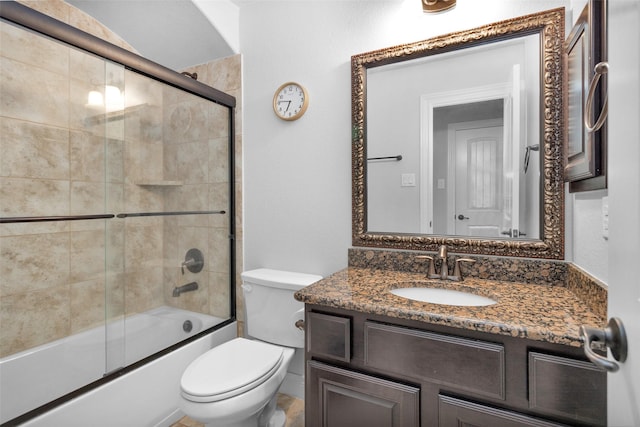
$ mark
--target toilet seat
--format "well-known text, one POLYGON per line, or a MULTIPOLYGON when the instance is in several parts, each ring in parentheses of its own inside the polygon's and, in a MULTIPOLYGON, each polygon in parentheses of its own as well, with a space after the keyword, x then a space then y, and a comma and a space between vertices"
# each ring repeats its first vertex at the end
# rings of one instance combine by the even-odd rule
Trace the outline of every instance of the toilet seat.
POLYGON ((267 343, 240 338, 236 338, 210 350, 193 361, 184 373, 181 380, 181 393, 185 399, 195 402, 213 402, 233 397, 258 386, 274 374, 281 365, 283 358, 283 348, 267 343))

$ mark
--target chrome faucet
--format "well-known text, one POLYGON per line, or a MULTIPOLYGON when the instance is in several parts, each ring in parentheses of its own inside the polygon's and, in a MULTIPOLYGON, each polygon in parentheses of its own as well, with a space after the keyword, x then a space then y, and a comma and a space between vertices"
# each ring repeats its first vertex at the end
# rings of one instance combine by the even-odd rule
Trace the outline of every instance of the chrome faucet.
POLYGON ((439 274, 436 273, 434 257, 425 255, 417 256, 416 259, 425 259, 429 262, 427 276, 430 279, 438 279, 456 281, 463 281, 463 276, 460 266, 463 262, 474 263, 477 261, 470 258, 459 258, 455 259, 455 262, 453 275, 449 275, 447 259, 448 261, 448 251, 446 245, 441 245, 438 252, 437 258, 441 260, 441 270, 439 274))

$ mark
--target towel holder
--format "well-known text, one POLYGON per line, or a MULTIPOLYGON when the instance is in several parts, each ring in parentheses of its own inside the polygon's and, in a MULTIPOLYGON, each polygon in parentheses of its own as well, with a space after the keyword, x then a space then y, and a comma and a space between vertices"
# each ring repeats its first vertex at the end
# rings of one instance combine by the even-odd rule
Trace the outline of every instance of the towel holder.
POLYGON ((367 158, 368 161, 375 160, 389 160, 394 159, 398 161, 402 160, 402 155, 399 155, 395 156, 391 156, 379 157, 375 157, 367 158))
POLYGON ((608 94, 604 94, 604 102, 599 116, 595 123, 591 125, 591 119, 593 103, 596 88, 602 75, 608 73, 609 67, 607 62, 599 62, 594 68, 594 72, 595 74, 590 84, 584 112, 584 124, 587 131, 591 133, 600 129, 607 117, 608 111, 608 94))

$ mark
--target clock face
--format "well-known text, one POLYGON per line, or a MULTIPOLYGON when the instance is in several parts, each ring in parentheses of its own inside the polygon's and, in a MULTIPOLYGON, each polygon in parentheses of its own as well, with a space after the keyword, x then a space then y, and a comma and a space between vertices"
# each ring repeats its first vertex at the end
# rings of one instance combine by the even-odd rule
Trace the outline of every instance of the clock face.
POLYGON ((306 90, 300 85, 296 83, 290 82, 281 86, 276 92, 274 96, 273 105, 274 111, 278 117, 284 120, 295 120, 301 117, 306 111, 308 104, 308 96, 306 90))

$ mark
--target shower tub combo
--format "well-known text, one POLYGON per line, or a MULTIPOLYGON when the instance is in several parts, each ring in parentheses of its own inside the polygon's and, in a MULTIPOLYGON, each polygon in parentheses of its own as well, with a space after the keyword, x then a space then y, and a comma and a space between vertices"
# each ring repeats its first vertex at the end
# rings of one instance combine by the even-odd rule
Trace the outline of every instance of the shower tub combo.
POLYGON ((178 381, 186 366, 201 353, 236 336, 235 277, 234 97, 174 71, 168 69, 10 0, 0 2, 1 62, 0 175, 0 424, 34 426, 69 425, 168 425, 178 418, 178 381))
POLYGON ((119 367, 128 366, 177 343, 223 322, 223 319, 169 307, 162 307, 128 317, 124 322, 125 335, 119 324, 108 325, 95 328, 14 354, 0 359, 0 395, 2 399, 3 417, 9 419, 35 408, 102 378, 105 371, 117 370, 108 368, 108 360, 120 359, 119 367), (107 340, 108 331, 110 327, 115 330, 115 335, 107 340), (108 356, 107 351, 115 354, 108 356))

